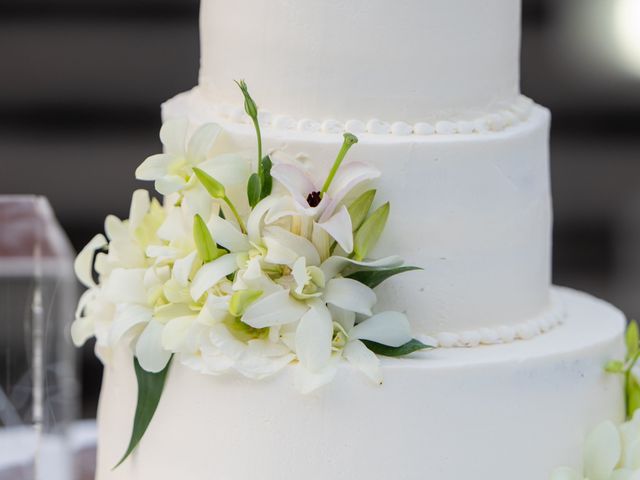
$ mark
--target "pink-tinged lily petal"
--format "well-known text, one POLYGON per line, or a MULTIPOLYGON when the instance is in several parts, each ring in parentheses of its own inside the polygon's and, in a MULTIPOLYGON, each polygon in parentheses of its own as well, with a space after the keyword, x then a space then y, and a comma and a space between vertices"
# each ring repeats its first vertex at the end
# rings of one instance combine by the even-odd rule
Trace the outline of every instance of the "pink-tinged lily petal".
POLYGON ((338 359, 337 357, 332 357, 327 365, 321 371, 313 372, 307 369, 300 363, 296 370, 295 379, 296 389, 303 394, 309 394, 325 385, 330 383, 336 375, 338 359))
POLYGON ((172 271, 173 278, 177 281, 180 286, 186 287, 189 282, 189 277, 194 266, 197 256, 197 252, 195 251, 181 259, 177 260, 174 264, 172 271))
POLYGON ((272 177, 285 187, 294 199, 299 205, 308 207, 307 198, 310 193, 315 192, 320 190, 314 184, 306 172, 301 168, 288 164, 281 163, 273 166, 271 171, 272 177))
POLYGON ((136 346, 135 352, 141 367, 146 371, 152 373, 156 373, 162 371, 166 366, 172 354, 162 347, 162 337, 164 326, 155 320, 151 320, 138 339, 136 346))
POLYGON ((260 328, 271 327, 296 322, 306 313, 308 309, 307 305, 292 298, 287 290, 282 290, 263 297, 249 306, 242 317, 242 321, 253 328, 260 328))
POLYGON ((163 124, 160 131, 160 139, 164 147, 165 152, 183 156, 185 152, 186 140, 189 123, 187 118, 175 118, 165 121, 163 124))
POLYGON ((127 269, 117 268, 112 271, 104 286, 104 293, 106 298, 110 301, 116 304, 121 303, 126 303, 146 305, 148 301, 147 293, 144 287, 144 281, 146 269, 139 268, 137 269, 127 269))
POLYGON ((320 265, 320 257, 316 248, 310 241, 303 237, 294 234, 280 227, 274 226, 269 226, 264 228, 264 235, 263 239, 264 243, 267 248, 266 261, 272 263, 292 266, 299 257, 305 257, 308 265, 320 265))
POLYGON ((187 156, 189 161, 192 165, 197 165, 205 160, 219 134, 223 130, 219 125, 212 123, 208 123, 198 128, 189 141, 187 150, 188 152, 187 156))
POLYGON ((325 290, 325 297, 326 302, 347 310, 366 315, 371 315, 371 310, 377 300, 376 295, 371 288, 355 280, 347 278, 334 278, 327 283, 325 290))
POLYGON ((173 193, 177 192, 186 186, 187 182, 183 177, 176 175, 167 175, 161 178, 160 178, 155 181, 155 187, 158 192, 163 195, 169 195, 173 193))
POLYGON ((117 305, 113 323, 109 332, 109 344, 112 346, 116 345, 123 337, 135 327, 141 325, 146 324, 152 319, 152 313, 151 309, 139 305, 125 304, 117 305))
POLYGON ((132 232, 139 227, 142 222, 149 211, 151 204, 149 193, 143 189, 139 189, 133 192, 130 209, 129 220, 129 227, 132 232))
POLYGON ((180 160, 176 155, 168 153, 164 153, 162 154, 157 154, 150 156, 143 161, 143 163, 138 166, 135 172, 136 179, 146 181, 152 181, 160 179, 167 174, 171 164, 180 160))
POLYGON ((350 192, 362 183, 379 177, 381 172, 372 166, 362 162, 351 162, 342 166, 331 185, 327 194, 331 201, 324 211, 320 220, 323 221, 330 217, 338 206, 350 192))
POLYGON ((320 302, 314 302, 310 309, 303 315, 297 328, 295 337, 296 353, 298 359, 305 368, 312 372, 319 372, 327 365, 331 356, 332 347, 333 329, 332 318, 326 306, 320 302))
POLYGON ((327 232, 331 237, 335 239, 343 250, 347 253, 351 253, 353 250, 353 228, 350 216, 346 207, 342 206, 337 213, 332 216, 329 220, 317 224, 317 226, 327 232))
POLYGON ((228 250, 233 253, 245 252, 251 249, 251 245, 246 236, 232 223, 218 216, 214 216, 208 224, 209 229, 212 233, 213 237, 217 243, 228 250))
POLYGON ((359 340, 349 341, 343 351, 343 355, 351 364, 362 372, 375 383, 382 384, 382 377, 380 369, 380 359, 359 340))
POLYGON ((165 350, 175 353, 181 351, 190 329, 196 318, 194 315, 188 316, 178 317, 171 320, 165 325, 162 334, 162 345, 165 350))
POLYGON ((584 454, 585 459, 584 464, 586 478, 593 480, 608 480, 620 460, 622 449, 620 434, 616 426, 612 422, 608 421, 596 427, 589 435, 586 440, 584 454))
POLYGON ((350 337, 363 340, 367 340, 393 347, 399 347, 409 342, 412 338, 410 326, 408 319, 403 313, 389 311, 377 314, 356 325, 350 332, 350 337))
POLYGON ((227 254, 203 266, 196 274, 193 280, 190 292, 192 299, 196 301, 210 288, 217 284, 221 280, 233 273, 238 269, 236 254, 227 254))
POLYGON ((326 278, 333 278, 339 274, 345 269, 350 266, 356 266, 363 270, 372 270, 394 268, 401 266, 404 263, 401 257, 397 256, 392 256, 372 261, 357 261, 349 258, 338 256, 332 256, 323 262, 321 266, 326 278))
POLYGON ((96 285, 93 279, 93 265, 95 252, 103 248, 108 244, 106 239, 101 233, 92 238, 88 244, 83 248, 76 258, 74 264, 75 273, 80 282, 85 286, 89 288, 93 287, 96 285))

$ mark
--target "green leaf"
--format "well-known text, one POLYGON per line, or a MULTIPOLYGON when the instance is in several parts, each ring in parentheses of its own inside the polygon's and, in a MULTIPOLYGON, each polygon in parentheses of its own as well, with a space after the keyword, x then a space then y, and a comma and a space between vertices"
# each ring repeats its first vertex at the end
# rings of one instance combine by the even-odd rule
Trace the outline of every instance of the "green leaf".
POLYGON ((625 367, 624 362, 617 360, 612 360, 608 362, 607 362, 605 366, 605 371, 609 373, 620 374, 624 373, 625 367))
POLYGON ((371 206, 375 198, 376 190, 372 189, 365 192, 349 205, 348 210, 349 216, 350 214, 353 230, 354 232, 359 228, 367 217, 371 208, 371 206))
POLYGON ((253 209, 260 200, 262 188, 261 180, 258 173, 253 173, 249 178, 247 189, 247 195, 249 204, 253 209))
POLYGON ((640 409, 640 386, 633 375, 634 374, 629 373, 628 375, 626 387, 627 405, 627 418, 631 419, 636 411, 636 410, 640 409))
POLYGON ((114 470, 122 464, 131 454, 136 448, 146 431, 155 413, 163 391, 166 379, 171 363, 171 358, 163 370, 157 373, 151 373, 144 370, 140 365, 136 357, 134 360, 134 367, 137 380, 138 390, 137 402, 132 432, 130 442, 125 454, 114 468, 114 470))
POLYGON ((420 267, 408 266, 405 266, 396 268, 377 270, 365 270, 359 271, 347 276, 347 278, 353 279, 371 288, 375 288, 376 287, 389 278, 396 275, 411 271, 422 270, 420 267))
POLYGON ((387 202, 371 214, 363 223, 356 233, 354 239, 354 256, 357 261, 361 261, 365 259, 369 253, 377 243, 380 237, 383 232, 387 222, 390 210, 390 204, 387 202))
POLYGON ((194 218, 193 233, 194 239, 198 253, 204 263, 208 263, 214 260, 220 256, 220 252, 206 224, 200 215, 196 214, 194 218))
POLYGON ((434 347, 425 344, 416 339, 414 339, 399 347, 393 347, 374 342, 367 340, 361 340, 367 348, 376 354, 389 357, 399 357, 408 355, 417 351, 434 348, 434 347))
POLYGON ((635 320, 631 320, 627 328, 626 333, 626 338, 627 358, 633 358, 637 354, 639 350, 639 346, 640 338, 638 325, 635 320))
POLYGON ((224 199, 226 196, 225 187, 219 182, 207 173, 204 171, 194 166, 193 170, 196 176, 200 182, 205 188, 212 197, 218 199, 224 199))
POLYGON ((232 296, 229 305, 229 311, 233 316, 237 317, 241 317, 245 312, 249 305, 256 301, 263 293, 263 291, 255 290, 241 290, 235 292, 232 296))
POLYGON ((269 156, 266 156, 262 159, 261 164, 262 168, 260 174, 261 185, 261 189, 260 200, 264 199, 271 194, 272 190, 273 182, 271 174, 271 170, 273 165, 271 160, 269 156))

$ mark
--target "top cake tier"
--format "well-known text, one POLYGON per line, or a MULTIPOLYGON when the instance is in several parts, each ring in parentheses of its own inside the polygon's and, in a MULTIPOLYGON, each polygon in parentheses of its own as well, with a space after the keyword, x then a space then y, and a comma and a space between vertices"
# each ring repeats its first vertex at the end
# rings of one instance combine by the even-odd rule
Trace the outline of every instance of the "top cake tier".
POLYGON ((239 99, 237 88, 230 79, 247 79, 262 108, 276 114, 284 114, 318 121, 380 118, 387 121, 430 122, 441 120, 471 120, 483 114, 507 108, 515 101, 519 93, 520 5, 518 0, 318 0, 203 0, 201 11, 202 50, 200 84, 205 95, 216 103, 236 105, 239 99))

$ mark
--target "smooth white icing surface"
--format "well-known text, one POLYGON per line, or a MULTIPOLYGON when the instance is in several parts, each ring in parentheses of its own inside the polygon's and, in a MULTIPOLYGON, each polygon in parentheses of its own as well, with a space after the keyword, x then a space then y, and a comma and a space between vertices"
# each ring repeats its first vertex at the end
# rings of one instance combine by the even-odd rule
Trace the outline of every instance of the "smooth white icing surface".
MULTIPOLYGON (((550 116, 547 110, 537 106, 532 109, 529 119, 500 132, 448 135, 391 135, 359 134, 360 142, 350 151, 348 159, 369 162, 383 173, 378 185, 378 201, 391 201, 391 216, 383 237, 374 254, 379 257, 399 253, 408 263, 425 269, 391 279, 378 289, 379 309, 406 311, 416 332, 433 336, 442 332, 460 333, 465 331, 519 325, 546 313, 550 305, 551 211, 548 157, 548 133, 550 116)), ((333 161, 342 141, 341 133, 328 134, 266 127, 263 132, 265 149, 280 149, 291 158, 304 153, 307 167, 319 178, 324 178, 333 161)), ((218 121, 227 130, 219 146, 235 152, 255 148, 255 134, 252 126, 228 121, 216 115, 216 110, 192 92, 177 97, 164 105, 163 117, 188 116, 194 126, 211 121, 218 121)))
POLYGON ((156 416, 136 453, 117 470, 111 471, 127 444, 136 400, 136 388, 130 353, 120 349, 106 367, 99 412, 98 480, 176 479, 188 475, 189 480, 321 480, 386 479, 421 480, 428 477, 440 480, 539 480, 547 478, 554 467, 563 464, 581 466, 583 438, 589 430, 604 419, 622 420, 624 413, 623 390, 620 377, 603 372, 605 361, 623 357, 624 316, 610 305, 573 290, 556 289, 567 309, 566 323, 529 341, 467 349, 440 349, 397 360, 383 360, 384 385, 375 386, 345 363, 334 382, 314 394, 302 397, 293 387, 294 365, 272 380, 256 382, 235 376, 205 377, 174 362, 156 416))
POLYGON ((242 99, 232 79, 246 79, 261 108, 300 119, 309 118, 320 120, 334 118, 338 120, 383 118, 390 122, 402 121, 406 123, 472 120, 488 112, 499 111, 512 105, 519 91, 520 0, 403 0, 399 3, 386 0, 235 0, 203 0, 201 12, 201 62, 200 83, 210 100, 218 104, 242 105, 242 99))

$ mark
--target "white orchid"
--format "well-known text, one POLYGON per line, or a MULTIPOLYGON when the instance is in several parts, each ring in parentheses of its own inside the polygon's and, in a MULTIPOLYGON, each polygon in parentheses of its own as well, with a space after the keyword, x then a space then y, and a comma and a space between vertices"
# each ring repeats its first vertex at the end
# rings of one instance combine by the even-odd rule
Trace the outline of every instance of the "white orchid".
POLYGON ((551 476, 551 480, 640 480, 640 412, 636 411, 634 418, 618 427, 610 421, 605 422, 596 427, 587 437, 584 448, 584 461, 583 472, 567 467, 562 467, 555 470, 551 476))

